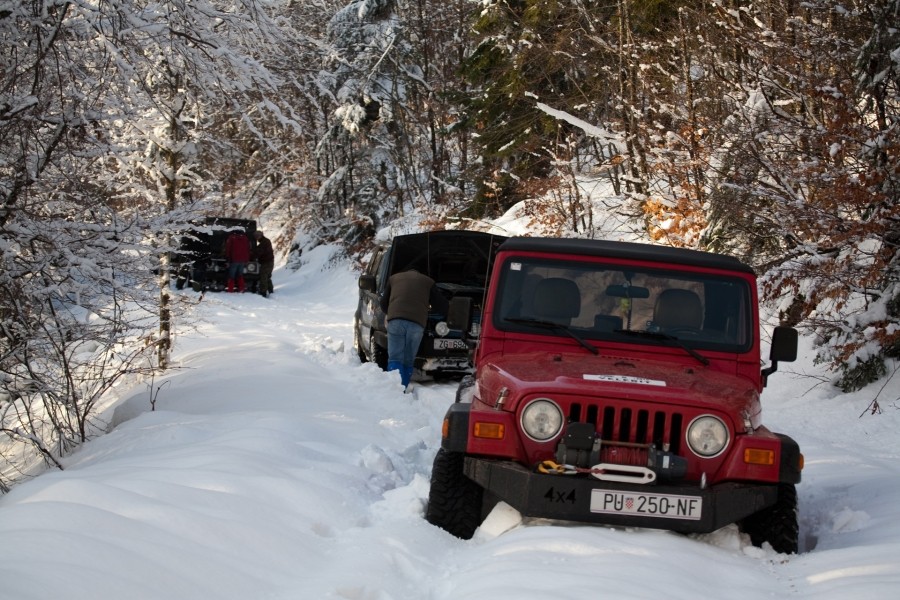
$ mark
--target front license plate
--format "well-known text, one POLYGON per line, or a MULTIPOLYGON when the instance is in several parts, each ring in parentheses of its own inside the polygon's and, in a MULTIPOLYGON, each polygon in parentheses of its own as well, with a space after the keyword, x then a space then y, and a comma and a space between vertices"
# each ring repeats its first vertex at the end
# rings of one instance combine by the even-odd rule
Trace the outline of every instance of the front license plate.
POLYGON ((458 339, 435 339, 434 344, 434 348, 437 350, 466 350, 467 348, 465 341, 458 339))
POLYGON ((692 520, 699 520, 702 515, 702 498, 694 496, 627 492, 599 489, 593 489, 591 498, 590 511, 596 513, 634 515, 640 516, 692 520))

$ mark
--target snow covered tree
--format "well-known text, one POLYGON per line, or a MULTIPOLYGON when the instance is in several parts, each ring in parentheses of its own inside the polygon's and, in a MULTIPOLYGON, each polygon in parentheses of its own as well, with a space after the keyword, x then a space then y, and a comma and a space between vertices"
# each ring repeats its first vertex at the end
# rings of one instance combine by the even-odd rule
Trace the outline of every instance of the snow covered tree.
MULTIPOLYGON (((136 342, 152 328, 146 310, 149 267, 143 245, 145 222, 120 204, 106 178, 97 175, 104 171, 105 146, 98 142, 109 124, 104 122, 103 94, 110 84, 107 72, 95 68, 109 58, 90 44, 93 33, 75 3, 49 3, 36 1, 6 5, 0 12, 0 37, 5 66, 0 83, 0 292, 0 428, 8 441, 29 447, 50 464, 58 464, 57 458, 104 426, 94 421, 97 400, 122 376, 149 368, 144 345, 136 342)), ((28 460, 5 456, 14 473, 28 470, 28 460)))
POLYGON ((400 31, 393 0, 353 0, 333 15, 327 26, 328 47, 317 82, 327 99, 325 134, 316 151, 323 177, 314 200, 308 203, 311 220, 318 221, 322 230, 353 242, 371 236, 382 216, 402 207, 406 187, 388 148, 392 138, 388 126, 392 118, 392 102, 399 82, 390 55, 404 53, 406 46, 400 31))
POLYGON ((459 67, 471 48, 469 25, 475 6, 468 0, 441 2, 433 0, 398 1, 398 12, 409 47, 405 65, 398 65, 398 70, 406 82, 405 96, 393 111, 394 122, 406 147, 397 159, 411 162, 416 195, 430 203, 436 213, 459 212, 468 204, 473 186, 466 173, 471 156, 471 145, 467 132, 460 125, 461 118, 457 100, 464 92, 464 83, 459 74, 459 67))
MULTIPOLYGON (((222 192, 221 165, 246 160, 256 147, 268 144, 267 129, 273 121, 281 127, 295 125, 292 119, 285 117, 275 93, 281 83, 261 61, 261 57, 279 53, 288 39, 266 12, 266 7, 255 0, 233 2, 170 0, 164 3, 123 2, 115 6, 100 5, 94 23, 115 60, 118 78, 108 97, 110 115, 119 118, 122 126, 108 132, 115 147, 112 157, 116 162, 123 193, 161 217, 155 229, 161 233, 156 242, 160 251, 160 334, 157 342, 159 368, 167 366, 171 329, 168 256, 178 224, 190 216, 193 203, 222 192), (247 138, 257 141, 246 145, 247 138)), ((237 207, 226 207, 228 212, 238 212, 237 207)))
POLYGON ((897 33, 885 24, 896 22, 897 2, 850 3, 847 10, 837 10, 832 2, 807 2, 801 7, 783 3, 774 15, 758 15, 748 8, 729 13, 726 26, 742 49, 741 89, 749 90, 732 116, 733 136, 722 158, 721 188, 727 191, 714 200, 708 239, 713 247, 742 254, 768 273, 764 290, 769 300, 780 300, 783 310, 793 307, 794 318, 818 336, 819 358, 840 372, 839 386, 850 391, 885 374, 884 357, 897 356, 900 337, 897 277, 898 172, 900 168, 898 139, 897 33))
POLYGON ((609 7, 597 7, 580 1, 564 2, 541 0, 498 0, 485 3, 475 23, 478 44, 461 68, 469 86, 464 103, 466 123, 481 156, 478 162, 480 187, 470 212, 475 216, 498 214, 524 198, 534 195, 544 188, 558 161, 571 158, 572 142, 583 134, 565 122, 553 118, 537 106, 538 102, 590 121, 595 121, 606 108, 603 103, 605 96, 594 91, 607 88, 602 58, 587 53, 593 46, 588 40, 598 37, 611 13, 609 7))
POLYGON ((8 438, 33 446, 49 463, 104 426, 95 422, 95 403, 120 377, 167 366, 171 322, 167 262, 173 233, 211 196, 221 191, 218 166, 243 160, 243 148, 235 142, 253 136, 265 147, 266 132, 294 124, 278 108, 278 81, 258 60, 261 55, 276 51, 286 38, 257 2, 132 2, 89 4, 35 1, 0 6, 0 38, 4 60, 0 96, 0 426, 8 438), (154 294, 158 299, 158 322, 151 316, 154 294))
POLYGON ((467 47, 467 18, 473 7, 465 0, 446 3, 433 0, 354 0, 336 11, 327 25, 321 69, 314 81, 317 90, 316 105, 323 111, 322 134, 315 152, 320 179, 312 197, 303 204, 320 238, 349 240, 349 246, 364 244, 379 227, 416 207, 434 213, 436 218, 465 202, 465 166, 469 157, 468 138, 455 124, 459 120, 453 98, 456 87, 456 68, 467 47))

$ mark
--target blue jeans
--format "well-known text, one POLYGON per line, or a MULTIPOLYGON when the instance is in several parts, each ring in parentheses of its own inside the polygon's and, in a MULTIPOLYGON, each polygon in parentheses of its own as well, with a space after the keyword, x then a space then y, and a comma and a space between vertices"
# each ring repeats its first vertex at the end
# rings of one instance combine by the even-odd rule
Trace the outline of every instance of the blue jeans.
POLYGON ((408 385, 413 371, 415 358, 424 333, 424 328, 417 323, 401 319, 393 319, 387 322, 388 346, 388 371, 400 370, 401 382, 404 386, 408 385))
POLYGON ((233 262, 229 264, 229 279, 235 279, 238 277, 242 277, 247 263, 241 262, 233 262))

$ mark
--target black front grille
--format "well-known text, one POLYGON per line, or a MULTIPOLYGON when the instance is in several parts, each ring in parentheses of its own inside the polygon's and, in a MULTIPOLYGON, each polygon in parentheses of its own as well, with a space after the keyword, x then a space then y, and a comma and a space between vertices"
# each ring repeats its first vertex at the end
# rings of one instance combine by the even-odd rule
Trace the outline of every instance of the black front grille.
POLYGON ((568 417, 570 422, 583 422, 592 424, 604 441, 654 445, 658 449, 668 449, 674 453, 679 454, 681 443, 684 418, 681 413, 667 411, 660 408, 634 408, 612 405, 571 403, 568 417))

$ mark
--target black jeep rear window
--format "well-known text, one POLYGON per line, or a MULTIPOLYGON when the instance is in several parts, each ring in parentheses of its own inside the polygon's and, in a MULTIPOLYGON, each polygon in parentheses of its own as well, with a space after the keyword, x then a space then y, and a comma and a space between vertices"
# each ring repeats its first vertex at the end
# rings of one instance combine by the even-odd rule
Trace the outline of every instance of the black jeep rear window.
POLYGON ((562 331, 549 325, 558 325, 585 339, 655 343, 665 343, 653 337, 672 336, 694 348, 728 352, 746 352, 752 345, 750 285, 742 278, 692 272, 617 265, 600 262, 552 260, 522 257, 506 261, 502 270, 493 324, 499 329, 554 336, 567 335, 562 331), (633 332, 662 335, 638 337, 633 332))

